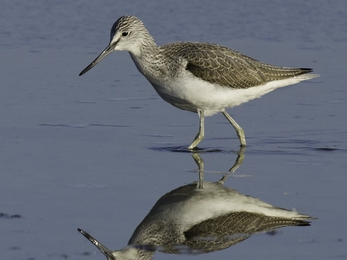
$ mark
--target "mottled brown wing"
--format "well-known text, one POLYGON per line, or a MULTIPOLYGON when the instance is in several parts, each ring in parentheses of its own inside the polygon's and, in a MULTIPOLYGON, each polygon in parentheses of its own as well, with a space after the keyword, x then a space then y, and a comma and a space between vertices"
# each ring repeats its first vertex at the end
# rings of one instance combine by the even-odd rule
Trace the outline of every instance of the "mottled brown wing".
POLYGON ((197 77, 214 84, 234 88, 248 88, 264 84, 270 81, 284 79, 311 72, 311 69, 303 68, 292 68, 280 67, 262 63, 237 51, 219 45, 206 43, 190 42, 182 42, 164 45, 160 48, 164 48, 166 53, 172 57, 184 57, 188 62, 186 68, 188 70, 197 77))
POLYGON ((207 220, 194 226, 185 232, 184 233, 186 240, 184 244, 195 250, 206 252, 210 252, 220 250, 229 247, 246 239, 254 233, 268 231, 287 226, 307 226, 311 224, 308 221, 266 216, 262 214, 246 212, 235 212, 207 220))

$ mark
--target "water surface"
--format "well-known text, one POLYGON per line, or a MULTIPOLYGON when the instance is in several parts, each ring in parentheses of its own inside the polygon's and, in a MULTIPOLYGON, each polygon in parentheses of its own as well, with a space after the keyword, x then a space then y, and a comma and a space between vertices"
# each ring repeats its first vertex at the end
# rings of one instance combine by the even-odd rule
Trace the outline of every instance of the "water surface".
MULTIPOLYGON (((347 101, 346 86, 346 50, 347 32, 345 20, 347 5, 344 1, 253 1, 229 3, 229 1, 145 1, 112 1, 92 2, 84 1, 34 2, 4 1, 0 13, 1 24, 0 143, 0 179, 0 250, 4 259, 104 259, 100 252, 77 232, 76 228, 83 228, 112 249, 119 249, 125 246, 134 230, 157 200, 164 194, 177 187, 196 181, 198 177, 197 167, 189 152, 184 149, 193 140, 198 128, 198 115, 176 109, 160 99, 147 81, 137 71, 128 54, 119 52, 111 55, 81 78, 77 76, 108 43, 110 29, 114 21, 123 14, 132 14, 141 18, 159 44, 175 41, 206 41, 225 45, 265 62, 287 66, 311 67, 322 77, 273 92, 229 111, 244 129, 248 143, 243 164, 226 182, 226 186, 274 205, 298 211, 318 218, 309 228, 289 227, 278 230, 274 236, 259 234, 226 250, 200 255, 198 259, 279 259, 338 259, 346 257, 346 159, 347 143, 346 120, 347 101)), ((216 181, 231 168, 237 156, 238 140, 234 130, 221 114, 206 119, 205 138, 199 146, 206 151, 200 155, 205 162, 205 180, 216 181)), ((157 253, 153 259, 191 259, 191 255, 174 255, 157 253)))

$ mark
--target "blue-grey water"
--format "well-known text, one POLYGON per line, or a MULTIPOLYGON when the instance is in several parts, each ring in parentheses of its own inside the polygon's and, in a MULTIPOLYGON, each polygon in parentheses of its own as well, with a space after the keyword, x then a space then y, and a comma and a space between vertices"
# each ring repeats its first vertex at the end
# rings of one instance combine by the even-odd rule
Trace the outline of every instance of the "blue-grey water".
MULTIPOLYGON (((346 205, 347 161, 347 73, 347 2, 319 0, 294 1, 89 1, 31 1, 1 0, 0 19, 0 227, 0 258, 8 260, 71 259, 104 259, 103 255, 75 229, 81 228, 89 232, 112 250, 125 247, 132 233, 157 200, 164 194, 180 186, 198 180, 197 168, 189 152, 172 151, 189 145, 198 130, 198 118, 196 114, 178 110, 161 100, 143 76, 139 74, 127 53, 115 52, 82 77, 77 76, 108 44, 110 28, 115 20, 126 14, 133 14, 141 19, 159 44, 177 41, 207 41, 227 46, 267 63, 286 66, 312 67, 322 77, 272 92, 261 98, 228 110, 245 131, 248 144, 243 165, 226 182, 226 186, 276 206, 299 211, 317 218, 310 227, 291 227, 279 229, 274 235, 258 234, 228 249, 208 254, 199 255, 197 259, 343 259, 347 257, 347 209, 346 205)), ((233 165, 239 145, 235 131, 220 113, 205 120, 205 138, 198 147, 206 149, 220 149, 217 153, 208 152, 200 154, 205 163, 205 179, 216 182, 233 165)), ((191 259, 197 256, 164 254, 157 252, 153 259, 191 259)))

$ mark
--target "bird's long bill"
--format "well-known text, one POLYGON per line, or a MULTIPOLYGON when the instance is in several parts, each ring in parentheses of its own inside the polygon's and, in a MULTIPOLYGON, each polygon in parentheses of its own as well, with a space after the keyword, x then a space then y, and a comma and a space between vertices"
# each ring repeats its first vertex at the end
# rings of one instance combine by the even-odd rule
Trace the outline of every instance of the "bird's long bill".
POLYGON ((83 70, 79 75, 80 76, 81 76, 91 69, 96 65, 104 58, 114 50, 114 46, 110 44, 110 45, 107 46, 96 59, 83 70))
POLYGON ((78 228, 78 231, 83 235, 92 243, 105 255, 108 260, 115 260, 114 255, 113 257, 112 251, 107 248, 107 247, 100 243, 93 237, 89 234, 81 229, 78 228))

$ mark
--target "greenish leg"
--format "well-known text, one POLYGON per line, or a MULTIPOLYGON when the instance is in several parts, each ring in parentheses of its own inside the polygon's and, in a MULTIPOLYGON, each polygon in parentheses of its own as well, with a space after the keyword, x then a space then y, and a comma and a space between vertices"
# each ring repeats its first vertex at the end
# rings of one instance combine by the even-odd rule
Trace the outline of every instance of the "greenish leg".
POLYGON ((236 122, 226 111, 222 111, 223 114, 232 125, 234 128, 235 129, 240 141, 240 145, 241 147, 245 147, 246 146, 246 142, 245 135, 243 130, 236 122))
POLYGON ((189 150, 193 150, 201 141, 204 137, 204 111, 198 109, 198 113, 200 120, 199 132, 197 134, 195 138, 191 144, 188 148, 189 150))
POLYGON ((243 163, 245 155, 244 155, 246 148, 245 146, 241 146, 241 147, 237 154, 238 154, 238 156, 234 164, 229 170, 231 173, 234 173, 243 163))
POLYGON ((199 189, 203 189, 204 175, 204 162, 202 158, 200 157, 199 153, 196 153, 192 152, 192 154, 191 154, 197 165, 199 170, 199 179, 197 187, 199 189))

